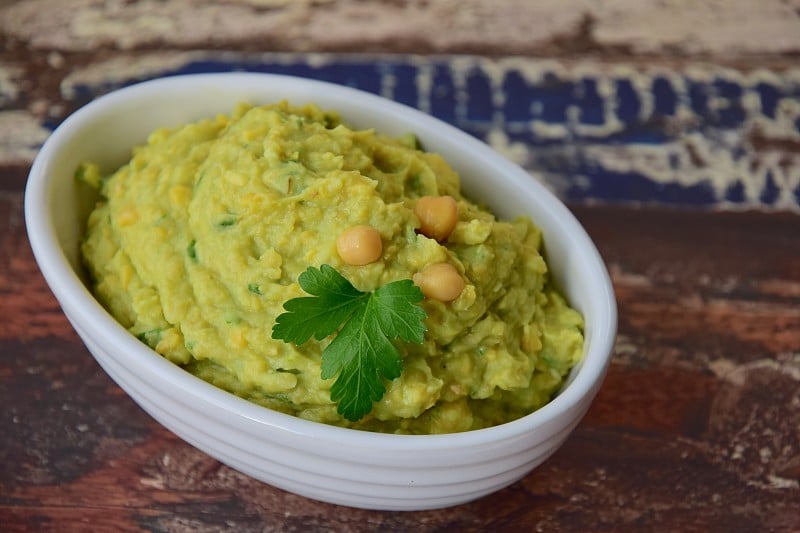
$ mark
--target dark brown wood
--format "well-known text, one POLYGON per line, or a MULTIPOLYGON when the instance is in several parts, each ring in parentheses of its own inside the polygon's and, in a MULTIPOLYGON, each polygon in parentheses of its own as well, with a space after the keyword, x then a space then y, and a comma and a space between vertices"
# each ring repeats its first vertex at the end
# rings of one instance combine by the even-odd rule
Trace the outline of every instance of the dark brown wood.
POLYGON ((620 328, 615 357, 606 381, 587 417, 557 454, 520 483, 476 502, 446 510, 411 513, 375 512, 341 508, 289 494, 241 475, 189 446, 149 418, 103 373, 71 330, 35 266, 22 223, 22 193, 0 196, 0 225, 3 253, 0 265, 0 396, 6 402, 0 416, 0 522, 3 530, 93 530, 210 530, 255 531, 271 526, 282 529, 411 530, 465 529, 516 530, 790 530, 800 525, 798 500, 800 403, 798 348, 800 344, 800 216, 788 214, 690 212, 612 207, 572 207, 599 246, 611 270, 620 307, 620 328))

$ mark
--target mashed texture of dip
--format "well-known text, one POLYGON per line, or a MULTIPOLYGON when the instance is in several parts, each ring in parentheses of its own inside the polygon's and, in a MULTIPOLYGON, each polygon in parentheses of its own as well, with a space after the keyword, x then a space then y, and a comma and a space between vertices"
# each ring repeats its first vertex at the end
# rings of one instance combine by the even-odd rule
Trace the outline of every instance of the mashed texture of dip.
POLYGON ((526 218, 505 222, 461 196, 458 177, 440 156, 416 149, 414 138, 391 139, 369 130, 350 130, 335 113, 324 112, 312 105, 298 108, 282 103, 263 107, 240 105, 233 114, 151 133, 145 145, 135 148, 131 160, 110 176, 102 178, 96 165, 86 163, 78 170, 84 181, 99 186, 101 198, 90 217, 82 250, 96 296, 122 325, 165 357, 208 382, 261 405, 310 420, 360 429, 399 433, 447 433, 492 426, 526 415, 549 401, 583 353, 582 319, 549 284, 540 231, 526 218), (287 299, 305 295, 296 279, 307 267, 331 264, 357 288, 368 292, 392 281, 410 278, 430 263, 449 262, 462 274, 467 285, 452 303, 425 299, 427 333, 423 344, 403 344, 404 369, 369 415, 355 423, 341 418, 328 394, 333 380, 320 379, 322 342, 309 342, 299 347, 271 338, 271 330, 287 299), (415 231, 420 224, 412 209, 417 199, 426 195, 450 195, 458 201, 459 221, 447 240, 442 244, 415 231), (365 266, 349 266, 337 256, 336 239, 346 229, 362 223, 377 229, 384 244, 381 259, 365 266))

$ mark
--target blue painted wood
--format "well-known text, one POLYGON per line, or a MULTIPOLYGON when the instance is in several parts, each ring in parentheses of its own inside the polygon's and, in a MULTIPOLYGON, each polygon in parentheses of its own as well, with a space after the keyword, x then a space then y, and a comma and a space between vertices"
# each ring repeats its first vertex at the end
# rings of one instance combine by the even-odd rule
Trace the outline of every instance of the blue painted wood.
MULTIPOLYGON (((607 65, 589 62, 565 64, 553 61, 518 58, 493 59, 469 56, 427 56, 312 54, 210 54, 190 59, 177 68, 149 72, 146 78, 192 73, 243 71, 279 73, 318 79, 359 88, 426 111, 495 146, 552 188, 561 197, 572 202, 595 202, 665 204, 682 207, 800 209, 800 69, 777 73, 764 70, 750 73, 708 65, 678 68, 607 65)), ((93 85, 77 85, 72 92, 73 104, 80 105, 111 89, 144 79, 139 78, 93 85)))

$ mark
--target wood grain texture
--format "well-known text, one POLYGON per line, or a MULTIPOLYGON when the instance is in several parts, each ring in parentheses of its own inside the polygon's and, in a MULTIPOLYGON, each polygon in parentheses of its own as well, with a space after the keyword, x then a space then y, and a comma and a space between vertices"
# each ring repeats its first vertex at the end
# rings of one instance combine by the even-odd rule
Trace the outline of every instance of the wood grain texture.
POLYGON ((574 530, 789 531, 800 526, 800 511, 797 507, 800 439, 800 296, 797 287, 800 216, 753 213, 720 214, 573 206, 609 263, 620 307, 620 332, 610 373, 587 417, 558 453, 526 478, 507 489, 473 503, 439 511, 395 513, 348 509, 309 500, 254 481, 187 445, 148 417, 102 372, 65 321, 36 270, 19 218, 21 195, 10 194, 0 205, 5 250, 14 250, 0 262, 0 314, 13 323, 0 329, 0 395, 6 404, 0 416, 0 519, 4 531, 81 531, 90 523, 92 530, 203 531, 322 530, 574 530))
POLYGON ((715 0, 687 5, 680 2, 642 2, 634 0, 591 1, 587 0, 544 0, 533 2, 522 0, 384 0, 380 1, 340 0, 173 0, 169 2, 73 0, 54 2, 46 0, 9 1, 2 30, 39 48, 83 51, 106 46, 123 49, 170 45, 181 47, 250 47, 276 49, 358 51, 372 50, 437 52, 470 51, 499 54, 572 54, 577 52, 650 54, 669 50, 674 56, 710 54, 727 57, 798 52, 800 42, 797 0, 762 0, 755 9, 749 0, 715 0))
MULTIPOLYGON (((25 167, 49 132, 74 109, 116 87, 150 78, 193 72, 248 70, 296 74, 356 86, 425 110, 488 142, 570 201, 647 202, 735 209, 763 208, 800 211, 800 70, 796 60, 800 31, 798 2, 763 0, 756 10, 748 0, 717 0, 690 6, 675 2, 474 0, 403 1, 315 0, 291 2, 272 0, 99 2, 95 0, 29 1, 0 3, 0 167, 25 167)), ((23 186, 22 182, 0 183, 0 191, 23 186)))

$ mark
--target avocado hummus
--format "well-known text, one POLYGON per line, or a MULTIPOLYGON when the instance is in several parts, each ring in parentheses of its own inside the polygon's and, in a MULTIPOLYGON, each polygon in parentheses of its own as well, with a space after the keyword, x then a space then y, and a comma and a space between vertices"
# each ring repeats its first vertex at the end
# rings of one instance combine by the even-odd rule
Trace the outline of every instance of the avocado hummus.
POLYGON ((99 189, 100 199, 90 216, 82 251, 96 297, 122 325, 164 357, 206 381, 260 405, 309 420, 370 431, 419 434, 458 432, 496 425, 524 416, 549 402, 583 352, 583 319, 550 284, 540 231, 526 217, 504 222, 461 195, 458 176, 440 156, 420 150, 413 136, 396 139, 347 127, 337 114, 313 106, 293 107, 285 103, 263 106, 240 105, 232 114, 152 133, 145 144, 134 149, 131 160, 108 177, 89 162, 78 168, 78 177, 99 189), (425 338, 421 344, 398 343, 404 362, 401 376, 385 384, 386 392, 367 416, 354 423, 343 418, 330 398, 331 381, 321 378, 321 354, 326 341, 296 345, 271 338, 271 331, 287 300, 305 295, 296 279, 310 266, 331 265, 361 291, 371 291, 395 280, 411 279, 429 264, 449 262, 463 278, 463 288, 451 302, 427 297, 421 304, 427 313, 425 338), (413 207, 421 197, 450 195, 457 203, 457 223, 444 242, 423 235, 413 207), (365 265, 350 265, 337 254, 337 236, 359 224, 378 231, 383 248, 379 259, 365 265))

